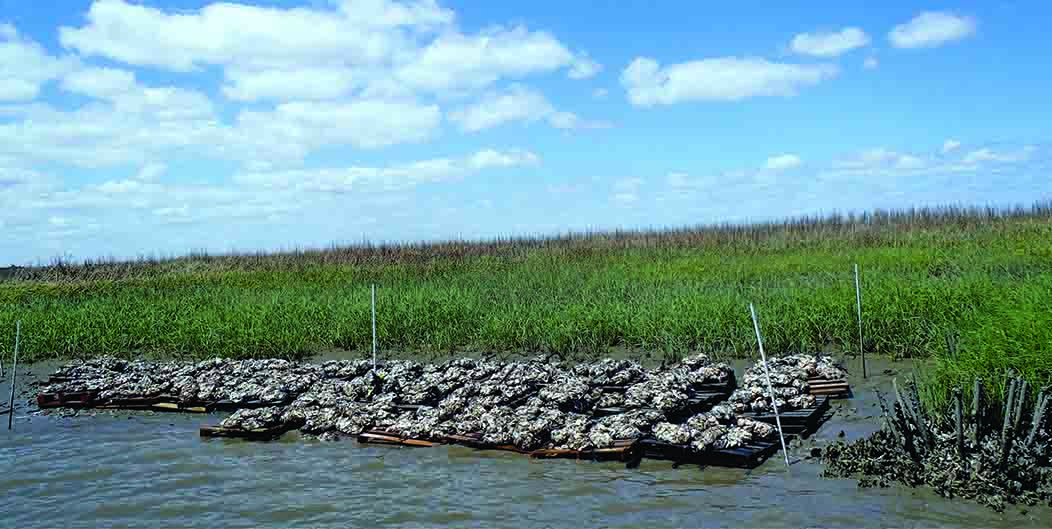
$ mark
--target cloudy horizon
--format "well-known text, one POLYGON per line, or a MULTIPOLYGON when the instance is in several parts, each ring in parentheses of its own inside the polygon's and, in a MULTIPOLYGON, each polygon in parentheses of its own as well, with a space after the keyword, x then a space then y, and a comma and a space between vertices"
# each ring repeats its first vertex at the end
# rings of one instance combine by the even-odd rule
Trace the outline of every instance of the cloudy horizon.
POLYGON ((944 204, 1016 205, 1052 198, 1047 98, 1052 81, 1043 61, 1040 3, 989 4, 971 1, 940 11, 917 6, 711 7, 673 1, 656 10, 634 0, 599 10, 544 2, 511 6, 426 0, 202 1, 75 0, 55 6, 0 0, 0 254, 0 266, 66 259, 285 249, 373 241, 417 241, 762 220, 792 216, 944 204))

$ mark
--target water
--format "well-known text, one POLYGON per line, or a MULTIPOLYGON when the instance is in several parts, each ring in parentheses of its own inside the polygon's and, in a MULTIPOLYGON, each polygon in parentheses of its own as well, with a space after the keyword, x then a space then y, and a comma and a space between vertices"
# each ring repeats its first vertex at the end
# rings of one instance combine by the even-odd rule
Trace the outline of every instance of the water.
MULTIPOLYGON (((673 466, 668 462, 644 461, 638 469, 626 469, 622 464, 563 461, 532 461, 520 455, 447 446, 417 449, 368 446, 348 441, 328 443, 305 439, 294 432, 271 444, 198 438, 198 427, 219 422, 220 416, 170 414, 81 412, 76 417, 28 416, 20 407, 13 431, 0 430, 0 527, 24 528, 167 527, 564 527, 578 529, 596 527, 1052 527, 1052 509, 1011 507, 1004 515, 970 503, 943 499, 924 489, 858 489, 853 481, 819 479, 821 466, 805 458, 810 448, 835 437, 842 429, 849 438, 874 430, 871 388, 888 383, 889 377, 875 377, 869 381, 853 380, 857 398, 835 404, 839 412, 811 439, 793 446, 789 474, 779 454, 754 471, 673 466)), ((34 373, 44 376, 49 369, 35 366, 34 373)), ((0 395, 8 395, 9 385, 0 384, 0 395)), ((871 366, 877 374, 887 366, 871 366)))

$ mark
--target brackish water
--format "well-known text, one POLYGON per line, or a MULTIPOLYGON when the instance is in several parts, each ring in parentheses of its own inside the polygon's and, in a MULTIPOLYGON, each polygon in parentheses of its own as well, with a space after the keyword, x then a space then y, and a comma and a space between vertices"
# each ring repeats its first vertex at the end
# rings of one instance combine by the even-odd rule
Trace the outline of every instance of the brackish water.
MULTIPOLYGON (((853 481, 818 478, 822 467, 806 457, 812 446, 820 446, 843 431, 849 439, 875 430, 872 388, 891 383, 884 368, 906 374, 905 365, 878 360, 870 363, 871 379, 854 378, 855 399, 835 403, 836 415, 811 439, 795 443, 790 451, 791 469, 787 474, 780 452, 755 471, 695 467, 645 460, 638 469, 626 469, 623 464, 564 461, 532 461, 520 455, 452 447, 414 449, 367 446, 352 441, 322 442, 290 434, 270 443, 198 438, 198 427, 219 422, 220 416, 130 412, 106 413, 79 412, 75 417, 32 415, 29 408, 17 407, 13 431, 6 431, 6 415, 0 421, 0 527, 24 528, 167 527, 551 527, 555 528, 630 527, 1052 527, 1052 509, 1012 507, 1002 514, 971 503, 944 499, 925 489, 859 489, 853 481)), ((45 377, 52 366, 33 366, 22 378, 45 377)), ((0 384, 4 410, 10 385, 0 384)))

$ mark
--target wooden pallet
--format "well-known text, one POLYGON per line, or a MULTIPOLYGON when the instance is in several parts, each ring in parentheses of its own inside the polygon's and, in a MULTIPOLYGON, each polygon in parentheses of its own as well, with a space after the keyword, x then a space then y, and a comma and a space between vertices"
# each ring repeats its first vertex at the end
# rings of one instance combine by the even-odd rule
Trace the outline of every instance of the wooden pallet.
MULTIPOLYGON (((826 413, 830 407, 830 399, 826 396, 818 396, 815 407, 788 411, 780 411, 779 415, 782 431, 786 434, 795 434, 808 435, 815 432, 824 420, 826 413)), ((776 419, 774 413, 760 413, 742 414, 744 416, 770 424, 776 424, 776 419)))
POLYGON ((704 452, 695 451, 690 445, 678 445, 666 443, 651 439, 639 441, 640 447, 643 457, 654 459, 673 461, 677 463, 698 464, 698 465, 749 469, 757 467, 780 449, 780 442, 776 439, 772 441, 755 441, 738 448, 728 448, 704 452))
POLYGON ((814 378, 807 381, 809 388, 809 394, 817 396, 826 396, 830 398, 852 398, 852 392, 850 385, 846 379, 839 379, 835 380, 823 378, 814 378))
POLYGON ((36 399, 38 407, 42 409, 51 408, 88 408, 96 406, 99 390, 92 390, 90 391, 74 392, 42 393, 38 394, 36 399))
POLYGON ((611 448, 586 450, 552 449, 542 449, 528 453, 531 459, 569 459, 595 461, 607 461, 630 462, 639 458, 640 452, 639 441, 635 439, 615 440, 611 448))
POLYGON ((294 421, 267 428, 253 429, 231 428, 219 426, 202 426, 198 434, 202 437, 238 438, 247 440, 262 441, 267 441, 275 439, 288 432, 302 427, 305 423, 304 421, 294 421))

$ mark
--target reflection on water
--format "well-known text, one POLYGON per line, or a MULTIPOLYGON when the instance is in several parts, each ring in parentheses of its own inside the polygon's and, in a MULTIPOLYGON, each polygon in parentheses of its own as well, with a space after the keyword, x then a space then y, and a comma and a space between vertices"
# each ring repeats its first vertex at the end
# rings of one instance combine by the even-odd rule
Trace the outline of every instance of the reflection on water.
MULTIPOLYGON (((351 441, 325 443, 291 434, 272 444, 198 438, 197 427, 218 422, 219 417, 166 414, 100 413, 93 417, 83 412, 75 417, 37 416, 18 418, 13 431, 0 430, 0 526, 21 528, 94 527, 564 527, 578 529, 593 527, 1052 527, 1052 510, 1037 507, 1022 515, 1018 507, 1002 515, 969 503, 944 500, 922 489, 858 489, 853 481, 818 479, 821 467, 803 458, 812 443, 835 437, 843 429, 851 438, 873 427, 857 415, 874 415, 868 394, 881 381, 854 381, 857 396, 811 440, 793 450, 793 468, 787 472, 779 456, 753 471, 683 466, 675 469, 669 462, 644 461, 637 470, 619 464, 564 461, 533 461, 516 454, 447 447, 416 449, 364 446, 351 441)), ((0 396, 10 390, 0 384, 0 396)))

